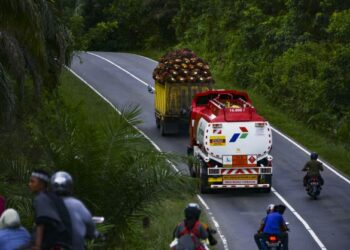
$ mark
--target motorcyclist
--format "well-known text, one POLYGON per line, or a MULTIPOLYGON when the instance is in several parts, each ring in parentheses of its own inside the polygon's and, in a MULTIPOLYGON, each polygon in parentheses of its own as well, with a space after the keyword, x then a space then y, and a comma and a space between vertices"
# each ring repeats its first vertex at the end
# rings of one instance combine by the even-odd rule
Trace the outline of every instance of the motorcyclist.
POLYGON ((30 245, 30 234, 21 224, 19 215, 17 211, 11 208, 10 209, 6 209, 0 217, 0 249, 3 250, 23 249, 27 249, 30 245))
POLYGON ((209 236, 209 232, 208 227, 199 221, 200 216, 201 212, 200 206, 196 203, 189 203, 186 207, 184 211, 185 217, 184 221, 178 224, 173 233, 173 238, 177 239, 177 245, 171 249, 182 250, 186 250, 205 249, 201 240, 207 240, 209 236))
MULTIPOLYGON (((261 249, 261 241, 263 238, 263 230, 265 225, 265 221, 266 217, 264 217, 261 221, 260 227, 259 228, 257 232, 254 236, 254 239, 259 249, 261 249)), ((271 213, 274 209, 275 205, 273 204, 269 204, 266 209, 266 216, 271 213)))
MULTIPOLYGON (((285 250, 288 250, 288 228, 282 216, 286 208, 285 206, 281 204, 282 205, 275 205, 273 211, 266 216, 264 223, 263 230, 263 240, 268 238, 269 235, 276 235, 281 241, 285 250)), ((261 241, 258 249, 262 249, 261 246, 261 241)))
POLYGON ((73 180, 70 174, 63 171, 59 171, 54 174, 51 178, 51 185, 52 191, 59 195, 63 200, 66 207, 69 213, 71 222, 72 238, 72 249, 77 250, 85 250, 85 239, 88 238, 92 239, 98 236, 98 232, 96 231, 95 224, 92 219, 92 215, 82 202, 76 198, 72 196, 73 188, 73 180))
POLYGON ((320 176, 320 171, 324 171, 323 166, 321 162, 317 161, 318 157, 318 155, 316 152, 312 152, 310 155, 310 160, 307 162, 302 170, 303 171, 307 171, 307 173, 304 177, 303 182, 304 187, 305 185, 306 187, 309 180, 311 176, 317 176, 320 183, 322 186, 324 183, 324 181, 321 175, 320 176))
POLYGON ((33 244, 32 249, 35 250, 51 249, 56 244, 60 237, 59 232, 63 231, 64 226, 56 209, 56 207, 52 199, 50 198, 51 196, 50 192, 48 192, 48 188, 50 180, 50 176, 45 170, 39 169, 35 169, 31 174, 28 185, 30 190, 35 196, 33 200, 34 218, 35 227, 33 234, 33 244))

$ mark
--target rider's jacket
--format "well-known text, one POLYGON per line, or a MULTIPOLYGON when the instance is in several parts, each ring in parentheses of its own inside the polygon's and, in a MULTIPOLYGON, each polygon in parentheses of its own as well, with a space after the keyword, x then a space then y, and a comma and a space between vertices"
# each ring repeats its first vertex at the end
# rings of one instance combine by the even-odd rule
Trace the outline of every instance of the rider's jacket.
POLYGON ((285 224, 285 222, 281 214, 277 212, 272 212, 266 216, 264 226, 263 233, 270 234, 279 234, 281 233, 281 229, 285 224))
POLYGON ((303 171, 307 171, 308 175, 311 176, 316 176, 320 175, 320 171, 323 171, 323 167, 322 163, 316 160, 309 160, 305 165, 303 169, 303 171))

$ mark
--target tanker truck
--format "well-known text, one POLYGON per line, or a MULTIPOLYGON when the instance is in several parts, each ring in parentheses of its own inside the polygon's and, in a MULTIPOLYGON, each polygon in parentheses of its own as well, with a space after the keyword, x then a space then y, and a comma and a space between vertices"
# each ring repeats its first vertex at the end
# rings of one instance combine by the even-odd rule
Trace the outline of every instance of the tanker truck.
POLYGON ((272 145, 272 133, 271 128, 268 122, 256 112, 247 93, 233 90, 209 90, 196 94, 192 101, 189 129, 190 141, 187 152, 189 156, 189 171, 192 177, 198 177, 202 194, 214 189, 228 189, 251 188, 259 189, 265 192, 270 192, 272 177, 272 157, 270 153, 272 145))

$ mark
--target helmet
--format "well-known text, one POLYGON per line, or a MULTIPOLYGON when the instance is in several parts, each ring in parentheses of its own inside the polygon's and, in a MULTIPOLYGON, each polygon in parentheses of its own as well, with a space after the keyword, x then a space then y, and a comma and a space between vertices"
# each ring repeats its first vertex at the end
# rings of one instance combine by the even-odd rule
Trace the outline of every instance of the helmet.
POLYGON ((196 203, 189 203, 186 207, 184 211, 186 220, 187 219, 196 219, 198 220, 200 216, 201 212, 200 206, 196 203))
POLYGON ((266 213, 268 214, 272 212, 274 210, 275 206, 274 204, 269 204, 266 209, 266 213))
POLYGON ((282 214, 283 214, 286 209, 286 206, 282 204, 278 204, 280 205, 276 205, 274 208, 274 211, 279 213, 282 214))
POLYGON ((53 191, 58 194, 63 195, 68 195, 72 194, 73 188, 73 180, 71 176, 71 175, 66 172, 62 171, 58 171, 60 172, 56 172, 51 178, 51 186, 53 191))
POLYGON ((311 160, 317 160, 318 156, 319 155, 315 152, 312 152, 310 155, 311 160))

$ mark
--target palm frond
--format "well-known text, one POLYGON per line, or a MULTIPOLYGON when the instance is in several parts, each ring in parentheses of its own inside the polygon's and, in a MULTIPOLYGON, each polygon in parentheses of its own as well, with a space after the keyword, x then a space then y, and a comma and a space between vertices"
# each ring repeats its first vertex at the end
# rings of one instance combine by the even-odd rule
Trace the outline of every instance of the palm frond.
POLYGON ((0 61, 0 117, 2 121, 6 124, 10 124, 14 116, 15 106, 15 100, 14 93, 13 93, 10 81, 6 75, 6 73, 0 61))

